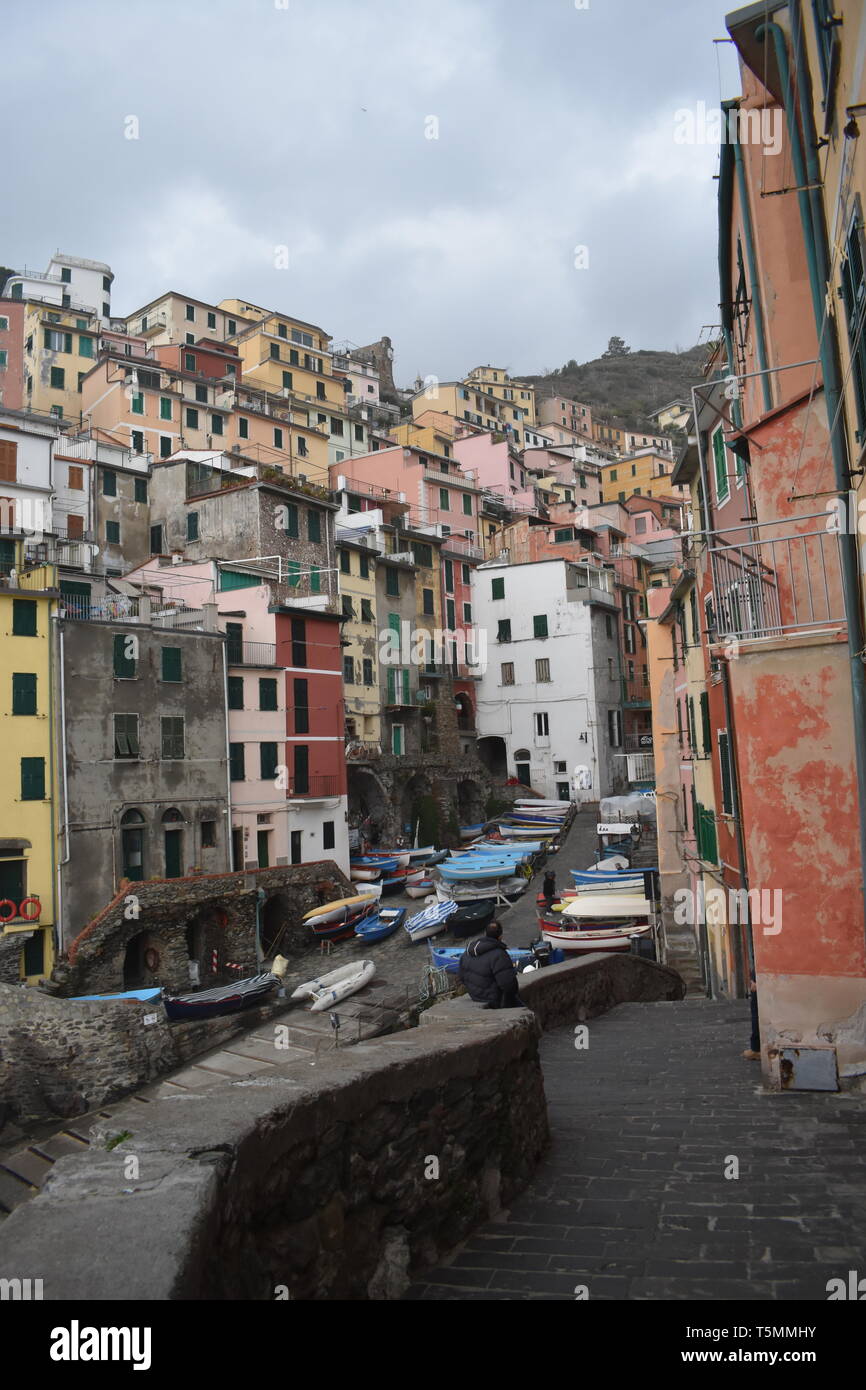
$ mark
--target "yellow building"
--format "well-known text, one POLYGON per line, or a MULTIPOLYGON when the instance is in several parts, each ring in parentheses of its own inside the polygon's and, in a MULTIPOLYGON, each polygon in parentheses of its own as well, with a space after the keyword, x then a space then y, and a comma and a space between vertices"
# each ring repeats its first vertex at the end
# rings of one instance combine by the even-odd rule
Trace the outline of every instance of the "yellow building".
POLYGON ((503 369, 486 366, 473 368, 463 383, 468 387, 479 387, 487 394, 499 399, 507 406, 514 406, 522 411, 524 423, 534 427, 538 422, 536 410, 535 388, 525 382, 513 379, 503 369))
POLYGON ((29 300, 26 306, 23 334, 24 408, 78 423, 81 417, 81 382, 96 360, 101 332, 99 316, 90 311, 58 308, 39 300, 29 300))
POLYGON ((353 744, 379 743, 381 736, 378 659, 378 638, 379 626, 376 608, 375 573, 376 551, 366 545, 362 537, 354 537, 346 530, 340 530, 337 542, 339 587, 344 621, 342 628, 344 695, 346 720, 347 756, 351 758, 353 744))
MULTIPOLYGON (((58 576, 54 566, 42 566, 29 570, 19 570, 15 588, 4 578, 0 592, 0 630, 5 660, 0 706, 2 745, 0 763, 0 942, 17 956, 17 978, 32 985, 50 975, 54 960, 56 913, 56 867, 55 808, 57 804, 57 770, 55 754, 55 722, 52 697, 52 618, 58 601, 58 576), (16 936, 21 938, 20 951, 8 944, 16 936)), ((8 974, 8 958, 3 948, 0 957, 8 974)))
POLYGON ((668 455, 659 453, 652 449, 647 449, 604 464, 601 468, 603 500, 624 502, 630 496, 637 495, 661 498, 679 498, 685 500, 688 491, 683 487, 672 483, 671 479, 674 463, 668 455))
POLYGON ((524 407, 527 403, 511 402, 494 396, 492 383, 489 392, 486 383, 471 380, 443 382, 431 377, 425 384, 421 385, 412 400, 413 419, 417 421, 428 412, 432 411, 495 433, 509 433, 516 447, 521 448, 525 444, 524 429, 528 422, 524 407))
POLYGON ((393 426, 389 432, 394 440, 405 447, 413 447, 449 459, 453 457, 453 443, 457 430, 457 421, 452 417, 440 412, 429 411, 424 412, 415 419, 393 426))

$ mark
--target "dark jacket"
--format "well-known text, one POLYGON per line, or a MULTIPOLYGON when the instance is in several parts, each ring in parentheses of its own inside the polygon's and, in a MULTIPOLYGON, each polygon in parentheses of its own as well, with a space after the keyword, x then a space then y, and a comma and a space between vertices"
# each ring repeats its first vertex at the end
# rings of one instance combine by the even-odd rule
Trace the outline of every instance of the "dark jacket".
POLYGON ((505 946, 500 940, 486 935, 470 943, 460 959, 459 977, 472 999, 494 1008, 511 1006, 519 1004, 517 973, 505 946))

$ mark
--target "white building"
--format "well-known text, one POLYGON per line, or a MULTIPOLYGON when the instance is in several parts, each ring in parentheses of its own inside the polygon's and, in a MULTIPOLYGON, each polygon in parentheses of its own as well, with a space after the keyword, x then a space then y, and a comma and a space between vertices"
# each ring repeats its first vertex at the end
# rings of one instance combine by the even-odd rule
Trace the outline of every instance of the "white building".
POLYGON ((545 798, 572 798, 576 769, 588 768, 592 786, 583 788, 583 798, 595 800, 625 787, 625 760, 622 756, 622 726, 618 618, 613 572, 593 564, 551 560, 511 565, 499 558, 478 567, 473 574, 473 615, 487 638, 487 664, 478 689, 479 753, 488 765, 522 781, 545 798))
POLYGON ((107 326, 111 318, 111 290, 114 276, 108 264, 68 255, 58 252, 51 260, 45 273, 28 269, 9 277, 3 292, 4 298, 21 299, 37 299, 60 308, 66 308, 96 314, 107 326))

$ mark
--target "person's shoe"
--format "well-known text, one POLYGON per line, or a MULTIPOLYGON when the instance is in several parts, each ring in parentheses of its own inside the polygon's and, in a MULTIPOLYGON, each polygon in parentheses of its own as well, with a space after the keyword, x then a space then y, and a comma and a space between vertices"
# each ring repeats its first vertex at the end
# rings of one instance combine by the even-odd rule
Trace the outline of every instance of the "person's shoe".
POLYGON ((750 1060, 761 1060, 761 1052, 749 1049, 745 1049, 742 1054, 743 1058, 750 1060))

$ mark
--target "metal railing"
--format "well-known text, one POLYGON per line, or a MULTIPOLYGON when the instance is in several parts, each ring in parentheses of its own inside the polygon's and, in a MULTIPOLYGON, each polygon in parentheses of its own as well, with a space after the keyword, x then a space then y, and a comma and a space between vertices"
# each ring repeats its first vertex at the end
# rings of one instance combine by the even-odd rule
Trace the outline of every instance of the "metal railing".
POLYGON ((301 786, 292 785, 289 794, 289 799, 332 797, 339 795, 339 778, 335 775, 314 774, 309 776, 301 786))
POLYGON ((708 547, 713 585, 713 598, 707 621, 712 639, 738 638, 749 639, 801 634, 819 630, 841 630, 845 625, 840 552, 837 534, 827 529, 827 512, 814 515, 711 532, 708 547), (792 530, 800 524, 808 529, 792 530))
POLYGON ((376 741, 368 741, 353 739, 346 743, 345 754, 348 762, 362 762, 380 759, 382 755, 382 745, 376 741))
POLYGON ((256 642, 238 641, 229 639, 227 646, 227 660, 229 665, 239 665, 269 667, 276 665, 276 644, 256 642))

